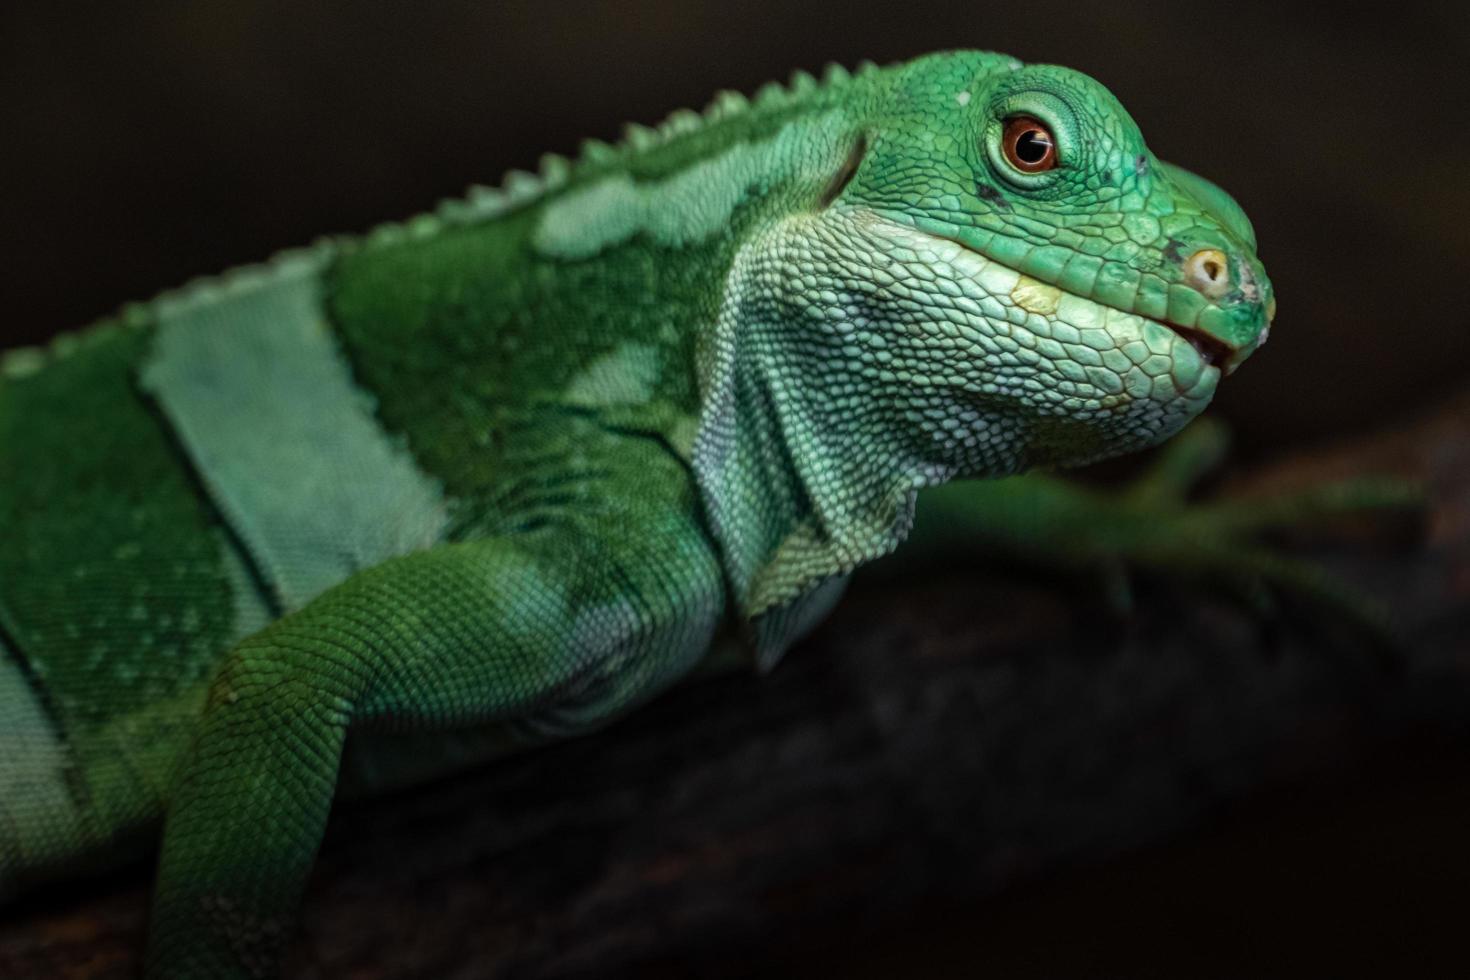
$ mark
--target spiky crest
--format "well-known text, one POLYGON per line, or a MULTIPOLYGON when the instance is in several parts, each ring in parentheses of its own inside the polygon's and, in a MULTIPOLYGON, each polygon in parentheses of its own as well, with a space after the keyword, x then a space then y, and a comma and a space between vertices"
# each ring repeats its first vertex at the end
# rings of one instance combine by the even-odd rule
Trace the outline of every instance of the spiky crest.
MULTIPOLYGON (((832 62, 824 69, 821 81, 803 70, 794 71, 785 87, 775 82, 764 85, 751 98, 732 90, 719 90, 701 112, 677 108, 654 127, 630 122, 622 128, 622 139, 615 145, 591 138, 581 142, 577 155, 569 159, 548 153, 541 158, 539 176, 511 170, 497 187, 473 185, 464 198, 444 200, 433 213, 447 224, 459 224, 496 217, 537 200, 545 194, 558 189, 576 175, 664 146, 675 140, 752 111, 770 111, 787 108, 824 91, 828 91, 881 70, 878 65, 864 59, 850 73, 844 66, 832 62)), ((394 241, 406 236, 392 230, 398 225, 383 225, 368 233, 369 242, 376 242, 381 236, 394 241)))
MULTIPOLYGON (((778 111, 881 70, 874 62, 864 60, 850 72, 838 63, 827 64, 820 81, 806 71, 794 70, 785 86, 775 82, 764 84, 750 97, 731 90, 719 90, 701 112, 677 108, 654 128, 630 122, 624 127, 622 140, 615 145, 594 139, 583 140, 574 158, 547 153, 539 159, 538 174, 516 169, 506 173, 498 187, 472 185, 463 196, 444 200, 432 211, 372 228, 361 240, 370 248, 432 237, 447 227, 461 226, 504 215, 566 185, 574 176, 628 159, 747 113, 778 111)), ((98 328, 60 333, 45 348, 27 347, 4 352, 0 359, 0 376, 21 377, 40 369, 48 361, 65 355, 109 327, 139 329, 151 321, 160 305, 207 303, 236 292, 247 290, 296 267, 297 263, 326 261, 340 242, 329 235, 308 246, 282 251, 262 262, 237 267, 215 276, 200 277, 144 302, 129 303, 98 328)))

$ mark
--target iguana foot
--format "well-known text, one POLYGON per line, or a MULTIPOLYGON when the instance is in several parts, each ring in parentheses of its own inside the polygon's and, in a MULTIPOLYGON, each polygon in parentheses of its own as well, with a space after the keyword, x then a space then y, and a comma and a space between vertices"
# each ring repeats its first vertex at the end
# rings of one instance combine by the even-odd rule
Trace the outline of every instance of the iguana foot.
POLYGON ((1284 532, 1338 525, 1346 520, 1416 513, 1424 506, 1424 490, 1399 478, 1362 476, 1267 496, 1236 496, 1200 501, 1190 500, 1191 491, 1226 456, 1229 440, 1223 424, 1202 418, 1169 443, 1140 477, 1120 488, 1092 486, 1047 475, 1031 475, 995 481, 953 484, 920 494, 914 541, 919 550, 998 552, 1030 564, 1099 576, 1107 606, 1121 617, 1133 610, 1133 573, 1186 577, 1225 589, 1267 620, 1275 617, 1281 597, 1299 597, 1353 625, 1382 649, 1393 647, 1389 612, 1318 564, 1273 545, 1272 538, 1284 532))

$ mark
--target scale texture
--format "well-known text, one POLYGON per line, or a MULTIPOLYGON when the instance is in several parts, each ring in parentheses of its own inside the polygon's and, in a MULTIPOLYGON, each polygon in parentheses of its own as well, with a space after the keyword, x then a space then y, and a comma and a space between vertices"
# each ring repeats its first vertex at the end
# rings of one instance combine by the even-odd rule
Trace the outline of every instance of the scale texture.
POLYGON ((1215 185, 1154 158, 1124 108, 1091 78, 986 52, 952 52, 734 95, 581 153, 361 238, 338 238, 125 309, 113 320, 0 360, 0 896, 162 844, 148 955, 149 977, 266 976, 274 974, 335 793, 399 786, 534 741, 591 731, 735 650, 766 670, 832 607, 853 569, 892 550, 909 534, 918 492, 960 477, 996 477, 1146 448, 1172 435, 1206 406, 1219 380, 1263 343, 1275 304, 1244 213, 1215 185))

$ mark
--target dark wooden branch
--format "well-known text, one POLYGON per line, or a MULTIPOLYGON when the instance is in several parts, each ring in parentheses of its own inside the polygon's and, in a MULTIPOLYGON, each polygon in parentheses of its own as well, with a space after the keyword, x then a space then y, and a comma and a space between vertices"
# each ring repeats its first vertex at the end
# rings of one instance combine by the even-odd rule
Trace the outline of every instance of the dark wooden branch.
MULTIPOLYGON (((338 809, 309 896, 290 971, 299 977, 544 977, 578 975, 720 975, 731 958, 821 930, 856 930, 911 913, 936 897, 977 897, 1168 838, 1235 801, 1345 765, 1412 730, 1470 742, 1470 397, 1402 430, 1253 472, 1240 492, 1271 490, 1334 475, 1390 471, 1426 479, 1432 492, 1425 539, 1413 544, 1354 537, 1349 547, 1323 540, 1300 545, 1396 611, 1408 651, 1401 676, 1389 676, 1345 628, 1291 612, 1268 629, 1239 608, 1166 583, 1146 587, 1130 624, 1109 623, 1099 601, 997 568, 920 581, 858 585, 832 620, 766 679, 739 675, 685 687, 600 735, 539 751, 411 793, 338 809)), ((6 914, 0 930, 0 977, 129 977, 142 944, 148 869, 59 891, 6 914)))

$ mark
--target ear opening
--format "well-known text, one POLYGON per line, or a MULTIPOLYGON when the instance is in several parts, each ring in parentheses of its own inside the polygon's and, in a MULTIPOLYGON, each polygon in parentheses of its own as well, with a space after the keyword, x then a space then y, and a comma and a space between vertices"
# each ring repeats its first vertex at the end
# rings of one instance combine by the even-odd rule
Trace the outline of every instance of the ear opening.
POLYGON ((824 209, 831 205, 848 185, 860 166, 868 148, 867 133, 859 133, 848 154, 819 199, 818 209, 824 209))

